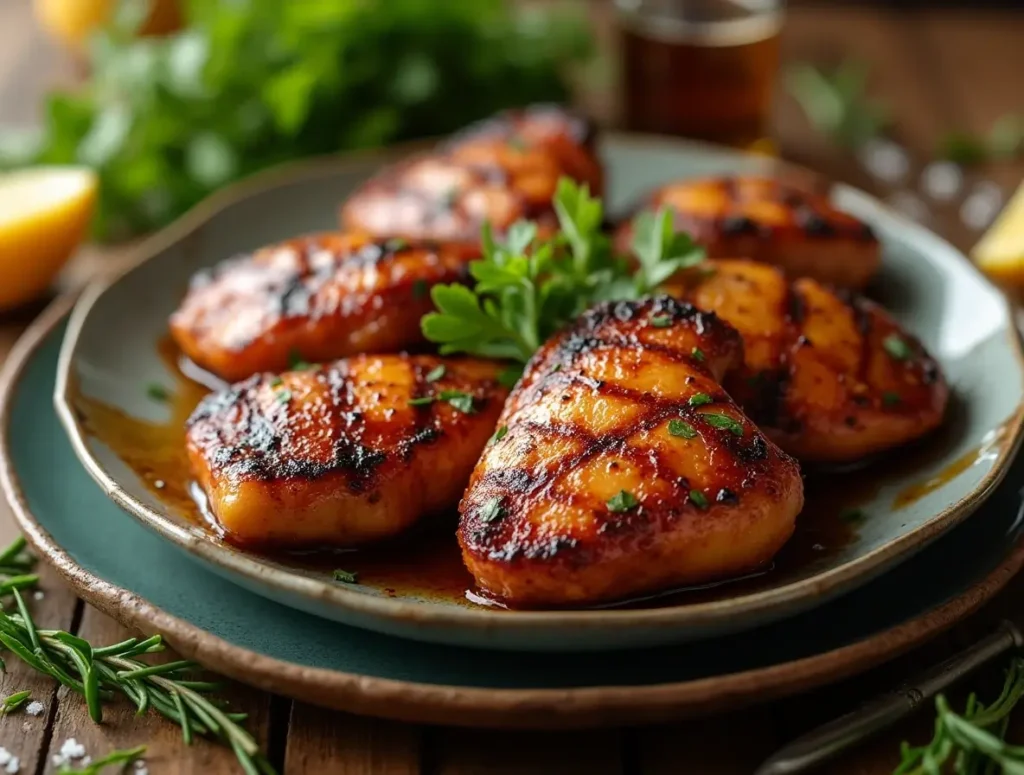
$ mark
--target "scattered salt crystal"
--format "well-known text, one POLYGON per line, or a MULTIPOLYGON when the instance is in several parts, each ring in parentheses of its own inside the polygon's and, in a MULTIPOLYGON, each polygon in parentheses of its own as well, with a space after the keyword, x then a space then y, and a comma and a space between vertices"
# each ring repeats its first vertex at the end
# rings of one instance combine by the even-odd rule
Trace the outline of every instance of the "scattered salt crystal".
POLYGON ((963 172, 957 164, 947 161, 938 161, 930 164, 922 171, 921 182, 924 193, 936 201, 949 201, 956 197, 963 184, 963 172))
POLYGON ((20 762, 19 758, 15 756, 10 758, 5 767, 5 772, 11 774, 9 775, 14 775, 19 772, 20 768, 20 762))
POLYGON ((12 755, 5 747, 0 747, 0 766, 5 765, 12 759, 12 755))
POLYGON ((989 182, 983 182, 977 184, 963 202, 960 209, 960 216, 965 225, 972 229, 979 230, 986 228, 998 215, 1003 203, 1002 191, 996 184, 989 182))
POLYGON ((62 745, 59 753, 65 761, 72 759, 79 759, 85 756, 86 751, 83 745, 78 742, 75 738, 68 738, 62 745))
POLYGON ((875 139, 865 144, 859 153, 860 162, 872 176, 881 181, 889 183, 898 183, 906 177, 910 164, 908 155, 905 150, 892 141, 875 139))
POLYGON ((40 701, 32 701, 25 708, 26 713, 32 716, 40 716, 46 707, 40 701))
POLYGON ((45 592, 41 590, 38 590, 33 593, 34 600, 39 601, 45 598, 45 592))
POLYGON ((163 489, 165 486, 165 482, 159 479, 154 481, 154 486, 158 489, 163 489))
POLYGON ((148 769, 143 761, 140 760, 136 762, 136 775, 148 775, 148 769))
POLYGON ((893 209, 912 220, 922 222, 928 220, 930 214, 927 206, 922 199, 910 191, 897 191, 889 197, 888 202, 893 209))

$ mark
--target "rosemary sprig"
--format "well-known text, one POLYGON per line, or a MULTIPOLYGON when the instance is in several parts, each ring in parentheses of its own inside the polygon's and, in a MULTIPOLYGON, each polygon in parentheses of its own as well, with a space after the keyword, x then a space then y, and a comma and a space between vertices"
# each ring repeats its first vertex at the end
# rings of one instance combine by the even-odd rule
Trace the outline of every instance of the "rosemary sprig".
POLYGON ((952 771, 959 775, 987 775, 998 771, 1010 775, 1024 775, 1024 746, 1012 746, 1004 740, 1010 714, 1024 694, 1024 657, 1012 659, 1007 671, 1002 691, 997 699, 989 706, 982 705, 973 693, 969 696, 964 713, 959 715, 951 709, 944 695, 936 697, 937 716, 932 740, 924 746, 913 747, 904 741, 901 750, 901 761, 893 775, 929 775, 942 772, 947 764, 953 764, 952 771))
MULTIPOLYGON (((251 735, 240 724, 247 714, 228 712, 223 702, 205 695, 220 688, 218 683, 196 679, 192 676, 201 667, 190 661, 176 661, 163 664, 147 663, 140 658, 165 650, 160 635, 141 639, 135 638, 98 648, 69 632, 37 628, 19 590, 34 585, 38 579, 23 572, 31 569, 34 560, 24 553, 25 542, 21 537, 0 554, 0 568, 8 567, 20 571, 19 576, 0 582, 0 594, 9 594, 14 597, 15 610, 0 610, 0 644, 35 670, 51 677, 85 698, 90 716, 96 723, 102 720, 103 704, 122 694, 137 707, 139 715, 151 709, 180 725, 185 743, 191 744, 195 736, 204 736, 231 747, 246 775, 277 775, 251 735), (32 579, 11 586, 15 578, 32 579)), ((108 764, 131 761, 141 755, 136 748, 128 752, 115 752, 106 758, 108 764)), ((101 759, 92 764, 97 768, 105 761, 101 759)))

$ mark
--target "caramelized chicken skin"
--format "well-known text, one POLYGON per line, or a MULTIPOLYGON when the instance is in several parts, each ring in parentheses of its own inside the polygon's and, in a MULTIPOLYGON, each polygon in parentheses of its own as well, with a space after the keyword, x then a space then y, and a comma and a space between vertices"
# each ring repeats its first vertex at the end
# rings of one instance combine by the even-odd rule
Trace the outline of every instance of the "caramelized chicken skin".
POLYGON ((230 382, 263 371, 283 371, 296 354, 308 361, 323 361, 364 352, 394 352, 422 343, 419 319, 433 308, 428 291, 432 285, 468 279, 468 263, 479 257, 478 249, 465 245, 410 244, 404 240, 374 240, 364 235, 339 233, 313 235, 284 242, 227 261, 212 270, 197 274, 180 308, 171 316, 170 331, 182 351, 196 363, 230 382))
MULTIPOLYGON (((834 208, 825 194, 813 191, 807 186, 776 179, 752 177, 726 177, 680 181, 659 188, 650 195, 644 206, 653 210, 666 206, 673 212, 676 229, 690 233, 715 258, 744 257, 780 267, 792 277, 809 277, 840 287, 863 288, 880 267, 880 246, 870 228, 852 216, 834 208)), ((625 224, 619 232, 618 244, 621 250, 628 250, 632 232, 631 225, 625 224)))
POLYGON ((529 607, 597 603, 739 574, 766 564, 791 535, 804 498, 799 468, 744 416, 719 383, 743 359, 739 334, 715 316, 667 296, 636 302, 598 305, 535 355, 504 409, 496 436, 477 465, 460 506, 459 540, 467 567, 483 590, 515 606, 529 607))
POLYGON ((901 328, 879 305, 849 292, 836 292, 807 277, 789 282, 778 269, 749 261, 721 260, 690 273, 669 291, 703 309, 713 312, 736 328, 744 338, 745 366, 726 377, 725 386, 752 419, 784 450, 804 461, 848 463, 918 438, 941 424, 950 391, 937 364, 916 339, 901 328))
POLYGON ((469 127, 433 152, 422 154, 388 169, 365 184, 341 207, 342 226, 382 235, 478 242, 484 220, 500 233, 518 219, 537 220, 542 232, 551 232, 557 225, 551 202, 559 178, 565 176, 589 185, 591 193, 598 194, 602 191, 602 169, 593 148, 594 129, 589 122, 555 106, 537 106, 507 112, 469 127))
POLYGON ((422 518, 455 507, 476 461, 493 431, 507 391, 496 382, 497 365, 482 361, 416 356, 358 356, 310 370, 288 372, 278 377, 260 374, 204 399, 188 422, 187 450, 194 473, 225 536, 237 543, 280 548, 318 545, 353 546, 395 535, 422 518))

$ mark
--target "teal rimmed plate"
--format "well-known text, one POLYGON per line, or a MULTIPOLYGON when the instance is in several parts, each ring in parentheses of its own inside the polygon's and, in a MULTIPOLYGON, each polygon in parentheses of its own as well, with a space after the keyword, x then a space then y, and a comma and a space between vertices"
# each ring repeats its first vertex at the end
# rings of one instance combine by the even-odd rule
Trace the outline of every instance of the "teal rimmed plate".
POLYGON ((426 723, 539 728, 604 724, 644 724, 764 701, 852 675, 910 648, 962 618, 996 593, 1024 564, 1022 504, 1023 458, 976 515, 915 557, 875 581, 811 612, 734 637, 612 654, 533 654, 469 649, 417 642, 349 627, 272 602, 196 565, 182 549, 123 514, 82 469, 49 401, 69 303, 62 301, 45 313, 17 347, 0 378, 0 481, 20 525, 36 552, 52 564, 83 598, 132 627, 166 636, 179 652, 227 675, 263 688, 338 709, 426 723))
MULTIPOLYGON (((687 641, 750 628, 802 612, 862 584, 907 557, 962 520, 986 498, 1003 475, 1020 439, 1024 366, 1008 302, 956 250, 932 233, 895 215, 869 196, 840 185, 832 189, 836 203, 871 223, 884 243, 884 262, 877 295, 912 332, 917 333, 941 363, 956 393, 947 429, 919 446, 932 447, 913 469, 890 473, 859 504, 870 517, 843 546, 791 573, 770 574, 758 587, 723 586, 714 597, 680 604, 597 610, 545 612, 503 611, 368 585, 347 586, 334 583, 329 574, 247 554, 222 543, 151 489, 104 440, 88 432, 75 406, 81 398, 104 402, 131 416, 159 422, 167 409, 146 399, 145 384, 170 379, 156 345, 193 272, 236 252, 300 233, 334 226, 337 202, 390 157, 382 156, 317 163, 245 183, 217 196, 148 244, 139 263, 116 278, 90 287, 75 309, 61 355, 55 394, 58 412, 85 467, 115 502, 154 530, 222 574, 250 590, 320 616, 385 633, 455 645, 524 650, 614 649, 687 641)), ((680 141, 611 135, 601 146, 610 182, 608 201, 614 215, 648 189, 673 178, 709 174, 766 171, 771 161, 680 141)))

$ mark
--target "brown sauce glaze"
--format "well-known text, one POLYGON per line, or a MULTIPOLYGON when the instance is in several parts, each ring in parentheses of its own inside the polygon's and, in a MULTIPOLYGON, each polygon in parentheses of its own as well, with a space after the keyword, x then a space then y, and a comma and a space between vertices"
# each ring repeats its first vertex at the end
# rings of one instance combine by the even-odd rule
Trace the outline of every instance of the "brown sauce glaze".
MULTIPOLYGON (((663 607, 704 602, 750 593, 811 575, 842 552, 855 537, 861 523, 875 516, 858 510, 877 496, 882 487, 909 476, 940 459, 954 447, 963 427, 953 417, 942 430, 893 454, 854 471, 806 471, 806 503, 792 538, 764 571, 740 578, 616 604, 635 608, 663 607)), ((155 496, 186 518, 207 529, 216 528, 212 518, 202 506, 202 493, 197 493, 184 450, 185 422, 197 404, 218 382, 183 361, 169 337, 160 342, 159 351, 175 382, 167 385, 168 421, 156 423, 134 418, 98 400, 79 396, 74 401, 86 429, 117 453, 137 474, 155 496)), ((414 597, 467 605, 496 605, 473 590, 472 578, 463 565, 455 536, 455 514, 428 529, 415 530, 398 539, 362 550, 300 552, 266 555, 275 562, 307 571, 329 573, 336 568, 358 574, 359 583, 396 597, 414 597)), ((897 495, 892 508, 899 509, 931 492, 998 449, 1006 430, 999 429, 980 447, 962 455, 936 475, 911 485, 897 495)))

